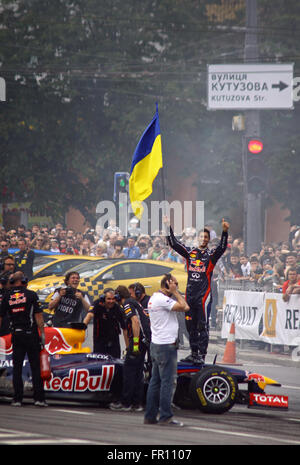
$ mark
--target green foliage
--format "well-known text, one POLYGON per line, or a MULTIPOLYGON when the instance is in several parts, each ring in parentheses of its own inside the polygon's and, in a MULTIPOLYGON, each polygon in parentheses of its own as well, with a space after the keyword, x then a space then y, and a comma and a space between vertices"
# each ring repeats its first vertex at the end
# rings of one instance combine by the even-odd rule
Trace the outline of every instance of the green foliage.
MULTIPOLYGON (((170 173, 174 165, 183 182, 192 174, 197 176, 198 198, 205 201, 211 213, 218 215, 242 208, 241 136, 231 131, 232 112, 225 111, 209 112, 206 107, 206 67, 208 63, 243 62, 244 30, 235 28, 245 25, 244 2, 208 1, 195 3, 188 0, 126 0, 3 0, 0 15, 0 75, 6 79, 8 101, 0 104, 0 146, 3 165, 0 174, 1 186, 6 186, 10 194, 1 197, 0 202, 11 198, 31 200, 35 212, 50 213, 55 220, 62 219, 70 206, 78 208, 87 220, 94 223, 94 208, 101 199, 112 199, 114 171, 129 171, 136 143, 155 112, 155 101, 159 104, 167 188, 172 201, 174 181, 170 173)), ((274 154, 268 160, 271 171, 270 194, 291 209, 293 218, 299 217, 299 202, 290 203, 296 180, 298 141, 298 112, 296 107, 291 118, 284 112, 267 112, 262 115, 262 126, 274 154)), ((298 61, 297 52, 300 11, 297 2, 269 1, 259 1, 259 42, 263 61, 298 61)))

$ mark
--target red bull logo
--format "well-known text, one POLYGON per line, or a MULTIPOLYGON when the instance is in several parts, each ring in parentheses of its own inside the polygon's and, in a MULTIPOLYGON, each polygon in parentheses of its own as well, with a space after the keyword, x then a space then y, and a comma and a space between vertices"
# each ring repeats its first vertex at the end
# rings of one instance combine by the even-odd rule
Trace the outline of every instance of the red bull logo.
POLYGON ((262 383, 266 382, 265 381, 265 380, 264 376, 261 375, 256 373, 252 373, 250 374, 249 374, 247 379, 250 381, 251 380, 255 381, 257 383, 261 382, 262 383))
POLYGON ((205 264, 199 259, 195 259, 197 260, 191 260, 189 268, 190 271, 201 272, 205 272, 205 264))
POLYGON ((92 392, 101 391, 109 391, 114 375, 115 369, 115 365, 103 365, 101 375, 90 375, 89 370, 85 369, 71 369, 68 375, 62 378, 51 375, 51 379, 49 381, 45 381, 44 388, 46 391, 83 392, 88 391, 92 392))
POLYGON ((24 294, 25 293, 20 292, 16 292, 16 293, 11 295, 10 297, 9 304, 12 305, 24 303, 26 302, 26 298, 24 294))
POLYGON ((60 329, 52 327, 49 327, 45 328, 45 347, 49 354, 52 355, 58 352, 59 352, 63 351, 68 352, 72 350, 72 346, 67 342, 64 336, 62 331, 60 329))

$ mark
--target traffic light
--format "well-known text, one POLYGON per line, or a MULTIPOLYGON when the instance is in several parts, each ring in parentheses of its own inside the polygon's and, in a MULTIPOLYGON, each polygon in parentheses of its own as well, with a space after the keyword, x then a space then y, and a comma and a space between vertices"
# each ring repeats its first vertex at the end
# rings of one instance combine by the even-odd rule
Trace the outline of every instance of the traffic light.
POLYGON ((263 142, 260 138, 254 137, 246 138, 246 165, 247 187, 248 192, 254 194, 259 194, 265 192, 266 188, 267 176, 267 168, 265 164, 264 157, 265 159, 264 146, 263 142))
POLYGON ((114 175, 114 194, 113 198, 114 202, 119 201, 119 194, 123 193, 124 194, 128 195, 128 193, 129 173, 125 172, 116 172, 114 175))

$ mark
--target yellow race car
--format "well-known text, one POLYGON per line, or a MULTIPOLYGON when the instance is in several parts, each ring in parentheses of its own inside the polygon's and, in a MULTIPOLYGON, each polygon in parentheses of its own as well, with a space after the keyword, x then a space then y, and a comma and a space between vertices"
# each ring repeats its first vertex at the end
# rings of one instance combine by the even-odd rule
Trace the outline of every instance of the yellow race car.
MULTIPOLYGON (((143 284, 148 295, 152 295, 155 291, 159 290, 161 280, 164 274, 171 273, 177 278, 180 292, 184 293, 186 288, 187 276, 184 265, 173 262, 165 262, 153 260, 141 260, 111 259, 107 258, 101 259, 94 257, 95 258, 71 269, 79 273, 80 277, 79 289, 87 293, 91 301, 95 300, 103 293, 103 289, 110 287, 115 289, 120 285, 125 285, 126 287, 135 282, 139 282, 143 284)), ((55 290, 61 286, 64 282, 64 275, 57 276, 49 276, 42 278, 35 279, 29 283, 28 288, 36 292, 44 308, 47 308, 49 302, 55 290)))
POLYGON ((33 268, 33 276, 31 281, 37 279, 44 278, 48 276, 54 275, 59 276, 64 276, 70 268, 74 267, 85 262, 93 260, 99 260, 99 257, 92 256, 76 255, 71 255, 59 254, 57 255, 41 255, 35 258, 33 268))

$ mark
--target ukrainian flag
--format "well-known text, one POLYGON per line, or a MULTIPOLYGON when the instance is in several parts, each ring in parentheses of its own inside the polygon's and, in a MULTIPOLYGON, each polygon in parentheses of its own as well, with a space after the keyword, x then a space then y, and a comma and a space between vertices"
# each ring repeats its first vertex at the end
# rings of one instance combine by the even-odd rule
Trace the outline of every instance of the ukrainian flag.
POLYGON ((151 122, 144 132, 135 150, 132 161, 129 182, 129 194, 132 207, 134 214, 139 218, 141 218, 143 212, 143 208, 141 204, 152 192, 152 184, 160 169, 163 166, 160 128, 158 111, 158 107, 156 105, 156 113, 151 122))

